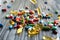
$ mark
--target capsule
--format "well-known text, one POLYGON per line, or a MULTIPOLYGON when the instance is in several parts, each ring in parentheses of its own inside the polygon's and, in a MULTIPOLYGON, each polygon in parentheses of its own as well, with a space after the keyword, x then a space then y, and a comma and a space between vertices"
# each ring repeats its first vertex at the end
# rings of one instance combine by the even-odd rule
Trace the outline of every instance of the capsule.
POLYGON ((43 40, 53 40, 51 37, 47 36, 43 36, 43 40))
POLYGON ((17 17, 16 16, 16 21, 19 22, 20 22, 21 18, 17 17))
POLYGON ((18 28, 17 33, 18 34, 22 33, 23 29, 23 26, 22 28, 18 28))
POLYGON ((56 27, 52 27, 52 30, 56 30, 58 28, 56 27))
POLYGON ((59 22, 59 20, 54 20, 54 24, 58 24, 59 22))
POLYGON ((45 26, 45 27, 42 28, 43 31, 49 31, 50 29, 50 28, 45 26))
POLYGON ((34 11, 33 10, 29 10, 29 14, 34 14, 34 11))
POLYGON ((8 10, 5 8, 4 8, 0 11, 5 12, 8 10))
POLYGON ((3 28, 3 24, 0 24, 0 28, 3 28))
POLYGON ((12 5, 10 3, 8 6, 7 4, 7 8, 11 8, 12 5))
POLYGON ((33 19, 33 22, 38 22, 38 20, 40 19, 37 18, 33 19))
POLYGON ((9 30, 13 29, 13 26, 11 24, 9 27, 9 30))
POLYGON ((36 25, 32 24, 28 24, 28 26, 32 26, 32 27, 36 25))
POLYGON ((14 25, 16 23, 12 20, 9 21, 11 25, 14 25))
POLYGON ((34 16, 32 15, 30 15, 29 18, 34 18, 34 16))
POLYGON ((31 20, 29 20, 28 22, 29 24, 33 24, 35 23, 31 20))

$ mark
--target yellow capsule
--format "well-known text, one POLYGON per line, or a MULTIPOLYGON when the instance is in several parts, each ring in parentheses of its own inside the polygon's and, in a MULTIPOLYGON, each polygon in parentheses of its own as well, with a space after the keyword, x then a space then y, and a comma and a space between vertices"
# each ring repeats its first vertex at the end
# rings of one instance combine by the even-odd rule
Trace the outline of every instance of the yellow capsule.
POLYGON ((38 15, 41 14, 41 10, 39 6, 37 9, 38 15))
POLYGON ((47 36, 43 36, 43 40, 54 40, 52 38, 47 36))
POLYGON ((17 34, 20 34, 21 33, 23 28, 19 28, 17 31, 17 34))
POLYGON ((34 4, 36 4, 38 2, 35 0, 29 0, 34 4))
POLYGON ((10 11, 11 14, 16 15, 19 13, 16 11, 10 11))
POLYGON ((48 13, 48 16, 53 17, 53 14, 52 13, 48 13))
POLYGON ((28 37, 31 37, 29 34, 28 37))
POLYGON ((15 22, 11 20, 10 23, 12 25, 16 24, 15 23, 15 22))

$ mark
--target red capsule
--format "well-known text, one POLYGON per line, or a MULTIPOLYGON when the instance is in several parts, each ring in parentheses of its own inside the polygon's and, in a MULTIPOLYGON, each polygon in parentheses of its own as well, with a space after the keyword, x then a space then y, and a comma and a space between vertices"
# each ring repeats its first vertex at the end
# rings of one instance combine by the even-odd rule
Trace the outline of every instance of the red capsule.
POLYGON ((11 19, 14 17, 12 16, 7 17, 11 19))
POLYGON ((32 20, 34 21, 32 22, 38 22, 38 18, 36 18, 32 20))
POLYGON ((34 14, 34 11, 33 10, 29 10, 29 14, 34 14))
POLYGON ((30 15, 29 18, 34 18, 34 16, 32 15, 30 15))
POLYGON ((54 24, 58 24, 60 22, 58 20, 54 20, 54 24))
POLYGON ((28 22, 29 24, 33 24, 35 23, 31 20, 29 20, 28 22))
POLYGON ((20 18, 16 18, 16 21, 20 22, 18 21, 22 20, 20 18))
POLYGON ((6 12, 8 10, 4 8, 3 10, 2 8, 2 12, 6 12))

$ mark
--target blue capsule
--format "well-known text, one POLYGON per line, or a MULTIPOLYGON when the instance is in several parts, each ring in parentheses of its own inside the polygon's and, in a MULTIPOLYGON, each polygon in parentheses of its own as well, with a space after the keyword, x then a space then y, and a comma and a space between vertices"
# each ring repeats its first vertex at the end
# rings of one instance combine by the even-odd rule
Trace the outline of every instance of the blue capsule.
POLYGON ((47 2, 43 2, 46 4, 47 4, 47 2))
POLYGON ((11 8, 12 5, 10 3, 8 6, 7 4, 7 8, 11 8))
POLYGON ((4 25, 0 24, 0 28, 4 27, 2 26, 4 25))
POLYGON ((9 27, 10 30, 14 28, 13 27, 11 24, 9 27))

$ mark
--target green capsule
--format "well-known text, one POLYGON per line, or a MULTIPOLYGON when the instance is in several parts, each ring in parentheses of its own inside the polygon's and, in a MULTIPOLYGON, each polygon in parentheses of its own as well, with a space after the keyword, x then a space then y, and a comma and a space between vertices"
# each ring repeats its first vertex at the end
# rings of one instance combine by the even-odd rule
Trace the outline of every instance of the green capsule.
POLYGON ((53 22, 48 22, 48 24, 53 24, 53 22))
POLYGON ((50 22, 48 22, 48 24, 53 24, 50 22))
POLYGON ((51 30, 50 29, 50 28, 45 26, 45 27, 42 28, 42 30, 47 31, 51 30))
POLYGON ((30 20, 29 17, 29 16, 25 19, 30 20))
POLYGON ((32 27, 36 25, 32 24, 28 24, 28 26, 32 26, 32 27))
POLYGON ((56 30, 56 27, 52 27, 51 31, 52 30, 56 30))

